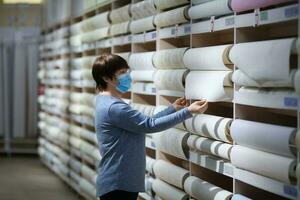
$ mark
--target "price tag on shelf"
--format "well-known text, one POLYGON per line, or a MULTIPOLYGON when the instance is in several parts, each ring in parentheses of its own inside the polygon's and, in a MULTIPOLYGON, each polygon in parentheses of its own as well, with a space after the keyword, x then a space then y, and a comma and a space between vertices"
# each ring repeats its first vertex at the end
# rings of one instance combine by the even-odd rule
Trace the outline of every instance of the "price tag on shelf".
POLYGON ((259 25, 260 17, 260 9, 258 8, 254 10, 254 25, 252 26, 257 27, 259 25))
POLYGON ((215 16, 211 16, 210 21, 210 26, 211 24, 210 31, 211 32, 213 32, 215 27, 214 28, 215 24, 215 16))

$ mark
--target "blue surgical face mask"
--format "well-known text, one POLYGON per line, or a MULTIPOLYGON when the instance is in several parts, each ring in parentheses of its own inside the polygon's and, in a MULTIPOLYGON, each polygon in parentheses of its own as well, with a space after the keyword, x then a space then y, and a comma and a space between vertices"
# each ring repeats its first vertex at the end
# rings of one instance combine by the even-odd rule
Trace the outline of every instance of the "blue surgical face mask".
POLYGON ((127 73, 122 74, 118 76, 117 75, 118 85, 117 84, 116 89, 122 93, 125 93, 130 89, 132 80, 130 75, 128 71, 127 73))

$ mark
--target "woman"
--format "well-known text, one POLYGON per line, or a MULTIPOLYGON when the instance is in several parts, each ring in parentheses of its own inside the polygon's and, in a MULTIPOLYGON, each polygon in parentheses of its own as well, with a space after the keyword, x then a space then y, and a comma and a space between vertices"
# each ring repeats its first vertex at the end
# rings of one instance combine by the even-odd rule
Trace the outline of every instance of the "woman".
POLYGON ((170 106, 156 115, 149 117, 133 109, 121 99, 122 94, 129 90, 131 83, 128 64, 124 59, 117 55, 109 54, 99 56, 94 62, 92 71, 93 77, 100 92, 96 100, 96 105, 95 124, 97 137, 102 158, 99 167, 99 173, 96 184, 97 196, 102 200, 136 200, 139 192, 144 192, 145 164, 145 134, 158 132, 168 129, 185 120, 192 117, 192 113, 204 113, 208 106, 206 101, 197 101, 188 106, 186 101, 183 97, 177 100, 170 106))

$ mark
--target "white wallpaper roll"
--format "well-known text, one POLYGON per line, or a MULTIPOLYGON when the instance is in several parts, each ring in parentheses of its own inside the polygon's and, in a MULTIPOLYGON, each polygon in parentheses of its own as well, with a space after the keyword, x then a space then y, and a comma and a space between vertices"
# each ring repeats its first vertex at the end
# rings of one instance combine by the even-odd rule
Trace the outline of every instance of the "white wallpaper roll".
POLYGON ((131 22, 130 25, 130 29, 131 33, 141 33, 145 31, 147 31, 154 30, 155 28, 153 21, 154 21, 154 16, 149 16, 151 17, 148 17, 136 20, 131 22))
POLYGON ((187 145, 188 133, 184 131, 174 128, 172 128, 165 131, 153 134, 153 138, 157 149, 161 151, 169 154, 179 158, 186 159, 187 152, 188 148, 187 145))
POLYGON ((188 4, 189 2, 189 0, 155 0, 155 4, 160 10, 164 10, 165 9, 175 7, 181 5, 188 4))
POLYGON ((236 103, 255 106, 273 108, 294 109, 296 100, 298 98, 294 90, 295 89, 281 88, 275 88, 269 89, 271 88, 265 89, 261 88, 245 87, 241 87, 236 93, 234 102, 236 103))
POLYGON ((154 83, 157 89, 162 90, 167 90, 184 91, 184 85, 185 75, 187 71, 185 70, 157 70, 154 74, 154 83))
POLYGON ((79 173, 81 172, 81 163, 75 159, 71 158, 70 163, 69 161, 69 165, 71 168, 72 169, 76 172, 79 173))
POLYGON ((147 171, 151 174, 155 173, 153 171, 154 162, 155 164, 156 160, 148 156, 146 156, 146 171, 147 171))
POLYGON ((296 151, 291 149, 292 144, 291 143, 295 139, 296 128, 263 123, 238 119, 237 119, 232 122, 230 130, 231 131, 231 135, 233 139, 237 144, 251 148, 255 148, 256 149, 290 157, 294 157, 296 151))
POLYGON ((129 26, 130 22, 128 21, 120 23, 116 24, 113 24, 110 28, 110 34, 111 36, 115 36, 129 33, 129 26))
POLYGON ((86 33, 81 35, 81 41, 84 42, 92 42, 100 40, 105 38, 109 36, 109 27, 103 27, 105 28, 100 28, 86 33))
POLYGON ((296 168, 296 175, 299 180, 300 178, 300 164, 298 164, 296 168))
POLYGON ((154 179, 152 187, 153 189, 156 194, 157 195, 163 199, 181 200, 188 200, 188 195, 184 192, 162 181, 158 179, 154 179))
POLYGON ((164 27, 173 25, 177 24, 181 24, 187 22, 188 22, 186 14, 187 14, 187 10, 189 9, 189 6, 185 6, 172 10, 168 11, 157 14, 154 19, 154 24, 158 27, 164 27))
POLYGON ((154 66, 159 69, 180 69, 185 68, 184 65, 183 58, 188 48, 178 48, 174 49, 168 49, 156 51, 154 54, 153 59, 154 66))
POLYGON ((130 61, 129 60, 130 52, 126 52, 124 53, 115 53, 127 61, 126 62, 130 61))
POLYGON ((79 183, 79 185, 80 189, 87 193, 89 195, 93 197, 96 195, 96 191, 94 186, 86 180, 83 178, 82 177, 79 183))
POLYGON ((250 77, 244 73, 240 70, 236 70, 233 74, 232 76, 232 80, 235 84, 239 86, 258 87, 287 87, 291 88, 294 87, 294 83, 293 82, 296 72, 296 70, 292 69, 290 73, 289 78, 286 80, 262 81, 258 81, 250 77))
POLYGON ((287 183, 294 183, 294 179, 293 175, 295 175, 296 164, 296 160, 294 159, 265 152, 237 145, 232 148, 231 155, 231 160, 232 164, 239 168, 251 171, 258 174, 278 180, 287 183))
POLYGON ((83 176, 83 177, 92 182, 93 182, 95 175, 97 175, 97 173, 91 168, 84 164, 82 164, 81 169, 81 173, 83 176))
POLYGON ((198 135, 206 137, 211 138, 229 143, 231 143, 232 139, 230 135, 230 125, 232 121, 232 119, 212 115, 204 114, 198 114, 200 115, 196 115, 192 118, 187 119, 184 123, 186 128, 188 131, 198 135))
POLYGON ((184 60, 184 65, 188 68, 192 70, 223 70, 221 71, 227 70, 231 70, 233 69, 233 65, 229 59, 229 52, 232 46, 233 45, 219 45, 221 46, 217 46, 198 48, 193 48, 188 50, 184 55, 183 62, 184 60))
POLYGON ((232 200, 251 200, 251 199, 239 194, 234 194, 231 199, 232 200))
POLYGON ((71 36, 72 35, 76 35, 82 33, 81 28, 81 24, 80 23, 82 22, 77 22, 79 23, 72 24, 70 27, 71 36))
POLYGON ((131 19, 130 14, 130 5, 127 5, 120 8, 116 9, 115 9, 110 12, 109 17, 111 21, 113 24, 120 23, 125 21, 129 21, 131 19))
POLYGON ((135 53, 130 55, 129 60, 129 65, 131 69, 136 70, 152 70, 154 69, 153 62, 152 63, 154 52, 146 52, 144 53, 135 53))
POLYGON ((230 152, 232 148, 232 146, 233 145, 217 141, 203 137, 198 137, 195 141, 195 137, 191 137, 191 135, 188 140, 188 145, 192 148, 198 150, 207 154, 210 154, 219 157, 224 158, 222 159, 230 160, 230 152), (189 140, 191 140, 194 142, 189 142, 189 140))
POLYGON ((153 75, 154 71, 152 70, 134 70, 136 71, 132 71, 130 74, 133 81, 153 81, 153 75))
POLYGON ((197 177, 193 176, 191 176, 187 178, 184 184, 184 190, 190 195, 196 199, 202 200, 230 200, 232 193, 228 191, 214 185, 197 177))
POLYGON ((145 189, 146 193, 152 196, 152 187, 154 180, 155 179, 150 176, 145 176, 145 189))
POLYGON ((292 46, 295 41, 295 38, 286 38, 288 39, 283 39, 263 41, 256 42, 242 43, 234 45, 230 51, 230 60, 243 72, 249 77, 258 81, 277 80, 288 80, 290 75, 290 57, 292 46))
POLYGON ((97 14, 97 15, 87 19, 86 22, 88 24, 93 28, 91 29, 97 29, 105 27, 110 25, 108 18, 108 16, 109 12, 103 12, 105 13, 97 14))
POLYGON ((139 2, 132 5, 131 8, 131 13, 132 17, 134 20, 143 18, 151 16, 156 14, 156 12, 157 12, 154 4, 154 0, 146 0, 139 2))
POLYGON ((188 14, 191 19, 210 18, 208 17, 215 16, 220 16, 232 13, 232 11, 229 6, 228 0, 214 0, 205 3, 193 6, 189 9, 188 14))
POLYGON ((300 70, 297 70, 297 71, 294 78, 294 86, 297 94, 300 95, 300 70))
POLYGON ((185 94, 188 99, 205 99, 210 102, 227 101, 231 101, 233 96, 233 92, 231 78, 231 71, 191 71, 187 76, 186 80, 185 89, 186 87, 185 94))
POLYGON ((179 188, 183 189, 183 184, 185 180, 189 175, 189 171, 180 167, 177 166, 171 163, 167 162, 163 160, 157 160, 154 165, 153 169, 155 176, 155 177, 168 183, 179 188))

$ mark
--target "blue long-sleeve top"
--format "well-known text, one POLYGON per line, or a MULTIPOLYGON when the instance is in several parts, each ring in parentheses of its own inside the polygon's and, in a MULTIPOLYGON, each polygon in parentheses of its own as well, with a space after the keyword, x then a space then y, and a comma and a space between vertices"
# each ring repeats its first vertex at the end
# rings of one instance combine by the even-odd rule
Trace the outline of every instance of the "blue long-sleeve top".
POLYGON ((173 106, 171 106, 151 117, 145 115, 131 108, 128 104, 121 100, 112 96, 106 95, 98 95, 96 101, 96 107, 95 122, 96 132, 100 153, 102 158, 98 168, 98 175, 96 185, 96 195, 98 197, 114 190, 123 190, 131 192, 144 192, 145 164, 145 133, 154 133, 168 129, 192 116, 188 109, 184 108, 176 112, 173 106))

